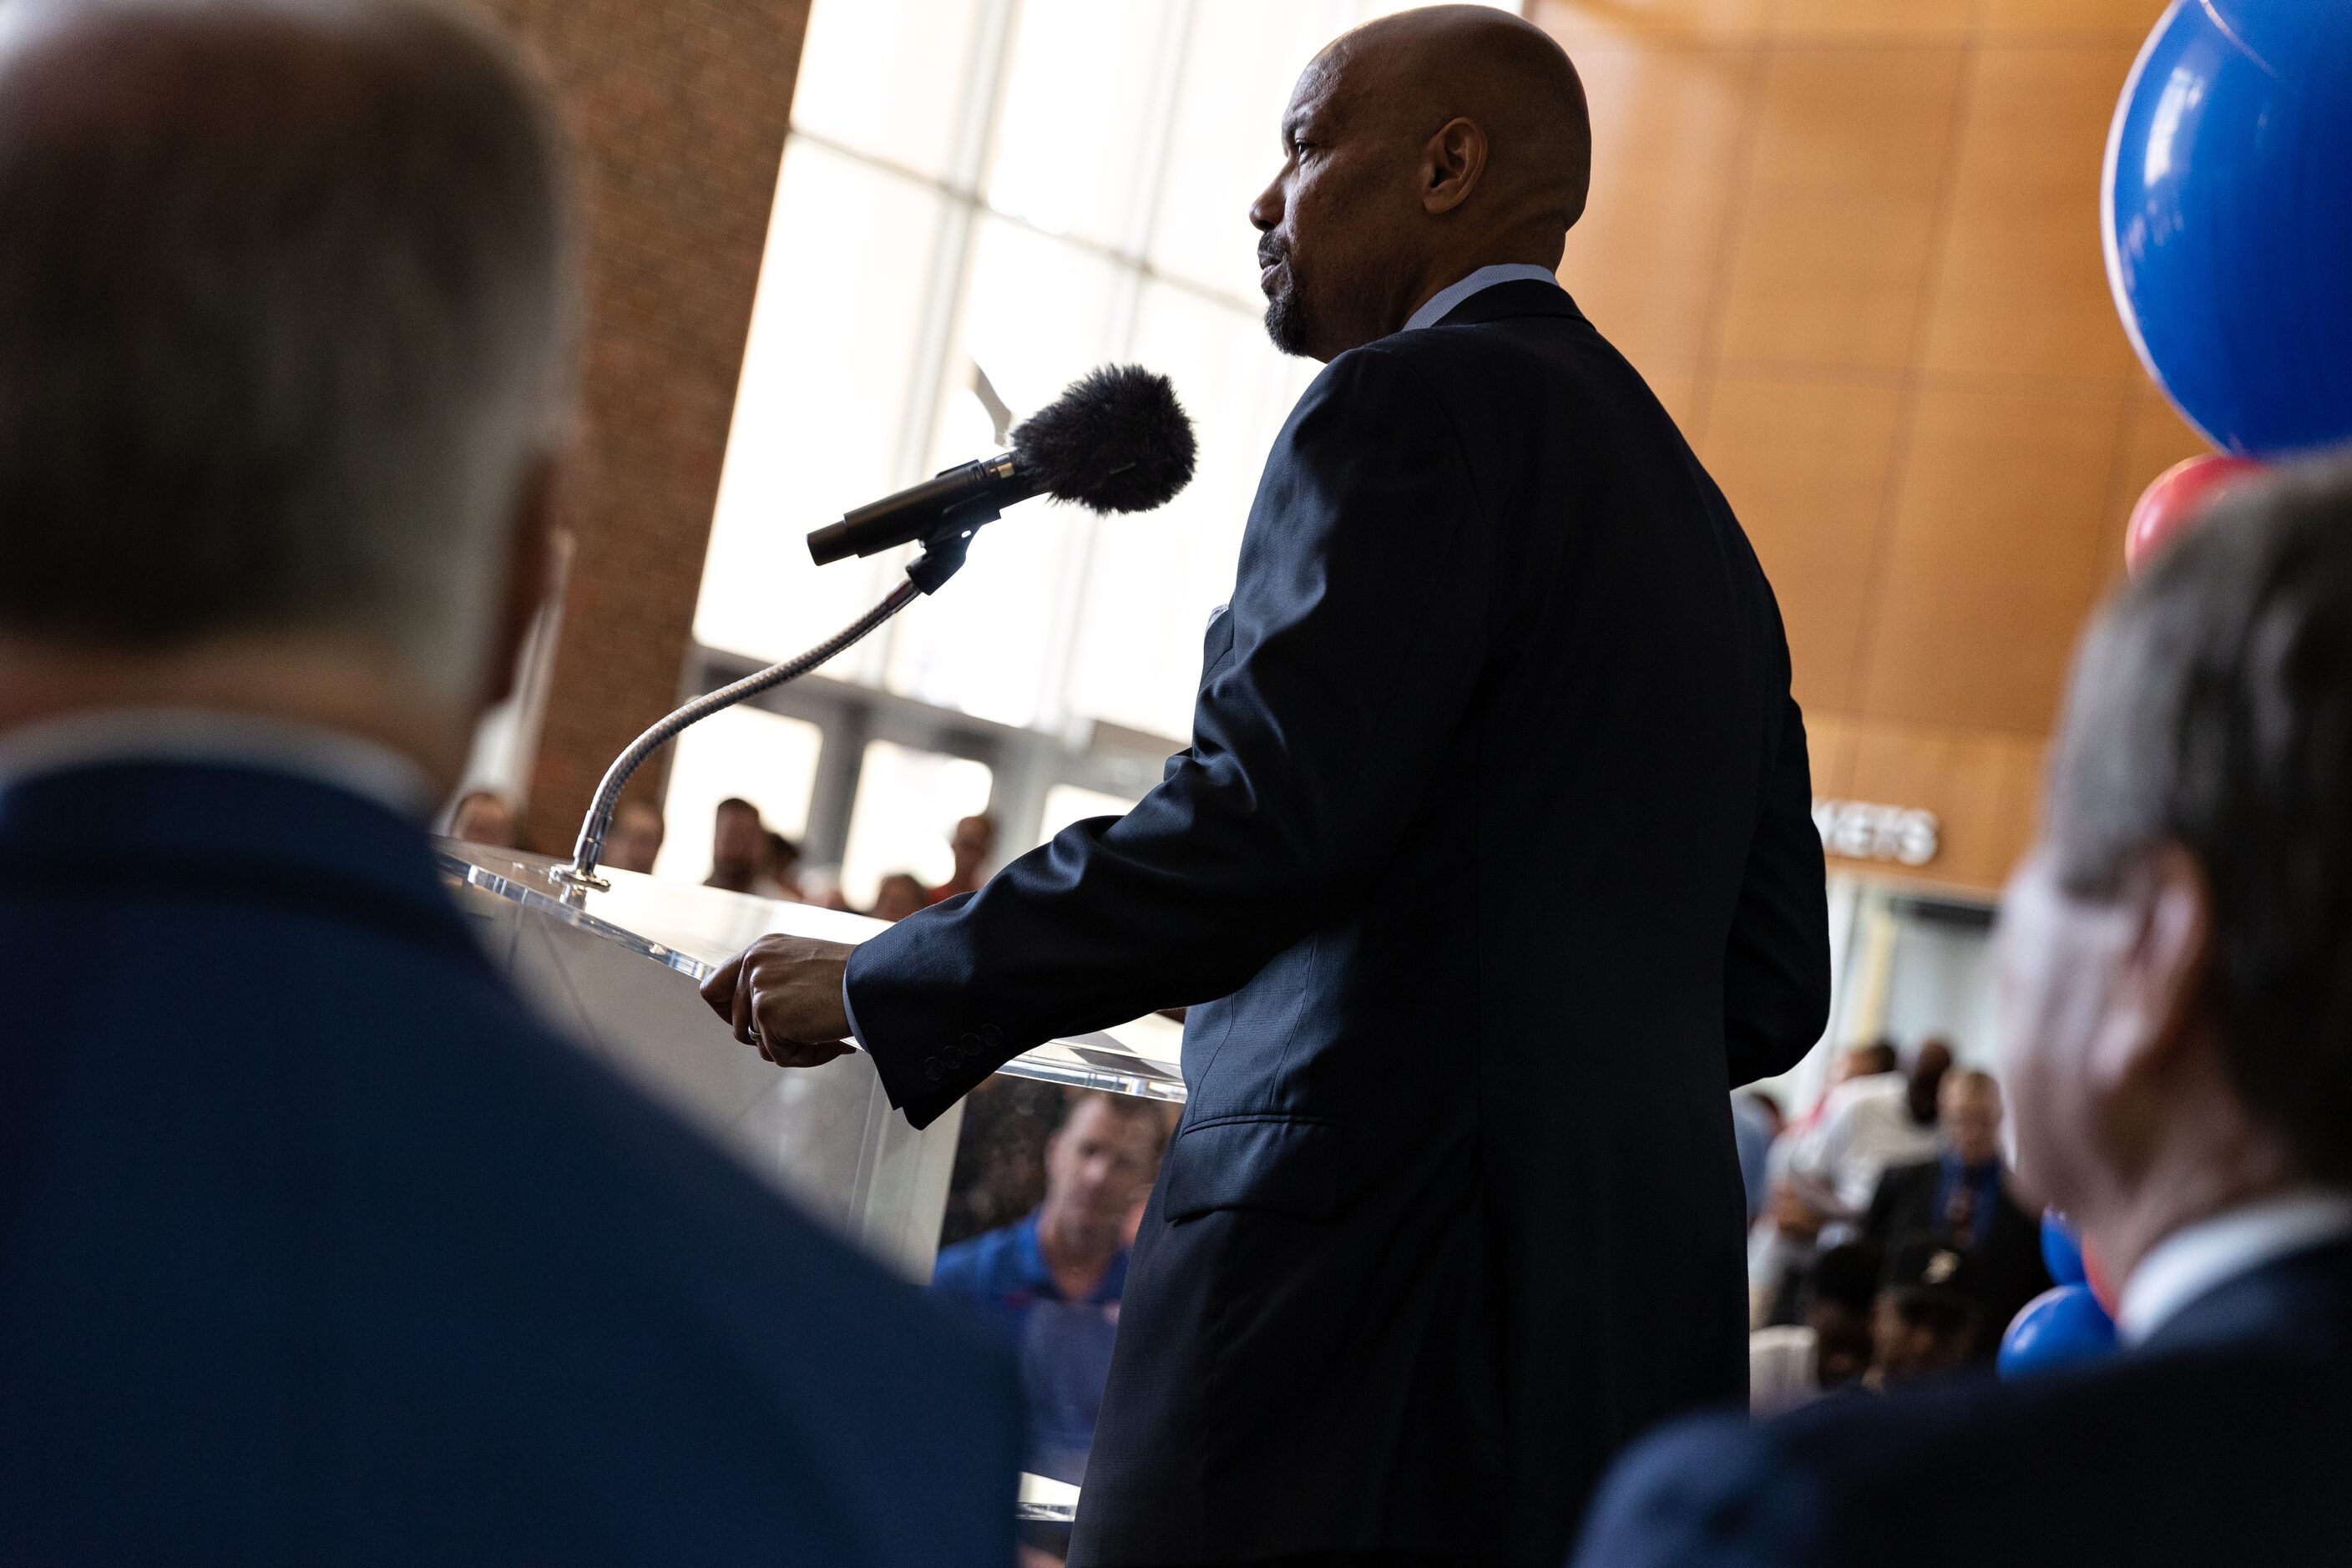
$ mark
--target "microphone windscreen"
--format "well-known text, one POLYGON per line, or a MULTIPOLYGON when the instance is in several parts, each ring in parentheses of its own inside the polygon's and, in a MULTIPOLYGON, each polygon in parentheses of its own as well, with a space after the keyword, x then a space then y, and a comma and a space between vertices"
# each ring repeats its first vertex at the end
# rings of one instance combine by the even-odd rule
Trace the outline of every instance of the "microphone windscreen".
POLYGON ((1011 434, 1012 447, 1024 473, 1045 493, 1104 512, 1135 512, 1163 505, 1187 484, 1194 472, 1196 447, 1192 427, 1168 378, 1138 365, 1097 368, 1070 386, 1059 398, 1016 426, 1011 434))

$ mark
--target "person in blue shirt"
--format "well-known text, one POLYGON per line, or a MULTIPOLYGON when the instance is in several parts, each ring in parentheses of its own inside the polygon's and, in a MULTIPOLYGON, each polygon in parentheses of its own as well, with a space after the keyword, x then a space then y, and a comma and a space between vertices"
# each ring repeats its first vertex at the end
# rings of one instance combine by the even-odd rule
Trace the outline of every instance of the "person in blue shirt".
POLYGON ((968 1309, 1018 1350, 1029 1411, 1026 1468, 1071 1482, 1080 1481, 1107 1380, 1134 1220, 1155 1179, 1169 1133, 1165 1111, 1157 1102, 1093 1091, 1075 1094, 1063 1121, 1045 1144, 1046 1192, 1039 1207, 1021 1220, 942 1248, 934 1268, 933 1291, 968 1309))

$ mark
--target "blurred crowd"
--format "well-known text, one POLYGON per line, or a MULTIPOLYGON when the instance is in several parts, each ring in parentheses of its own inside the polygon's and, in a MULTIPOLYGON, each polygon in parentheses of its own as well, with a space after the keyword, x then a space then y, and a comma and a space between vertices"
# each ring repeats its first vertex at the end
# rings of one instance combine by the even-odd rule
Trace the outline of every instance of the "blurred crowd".
POLYGON ((1957 1066, 1951 1042, 1930 1037, 1904 1058, 1894 1040, 1883 1039, 1835 1055, 1822 1095, 1803 1115, 1789 1121, 1769 1093, 1750 1089, 1734 1096, 1734 1125, 1748 1194, 1751 1405, 1759 1415, 1776 1415, 1843 1385, 1874 1390, 1993 1360, 2004 1326, 2052 1282, 2042 1256, 2039 1214, 2018 1197, 2002 1158, 2003 1091, 1990 1073, 1957 1066))
MULTIPOLYGON (((999 837, 993 817, 981 813, 958 820, 949 838, 953 872, 934 887, 909 870, 897 870, 880 877, 872 903, 858 910, 829 876, 818 888, 803 888, 802 849, 794 840, 768 825, 757 805, 741 797, 728 797, 715 807, 710 866, 702 885, 758 897, 811 903, 891 921, 982 886, 999 837)), ((447 814, 448 837, 484 847, 521 848, 524 825, 520 806, 503 792, 477 788, 463 795, 447 814)), ((662 811, 646 801, 630 798, 617 807, 606 837, 602 868, 651 873, 667 835, 662 811)))

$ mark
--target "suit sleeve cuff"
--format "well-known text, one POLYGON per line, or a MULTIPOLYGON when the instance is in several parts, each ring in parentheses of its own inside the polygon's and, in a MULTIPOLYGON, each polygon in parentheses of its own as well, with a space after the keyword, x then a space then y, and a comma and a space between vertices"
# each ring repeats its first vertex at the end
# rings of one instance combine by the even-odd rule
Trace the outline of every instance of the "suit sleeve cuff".
MULTIPOLYGON (((920 1129, 938 1118, 970 1085, 962 1085, 941 1091, 942 1065, 936 1055, 927 1058, 908 1055, 913 1047, 903 1028, 897 1038, 877 1037, 860 1024, 854 999, 865 944, 861 943, 845 970, 842 991, 844 1009, 852 1037, 872 1063, 891 1106, 904 1112, 911 1124, 920 1129)), ((887 1005, 880 1010, 887 1019, 890 1010, 887 1005)))
POLYGON ((845 963, 842 986, 842 999, 845 1015, 852 1040, 863 1050, 871 1055, 871 1047, 859 1027, 850 993, 847 967, 845 963))

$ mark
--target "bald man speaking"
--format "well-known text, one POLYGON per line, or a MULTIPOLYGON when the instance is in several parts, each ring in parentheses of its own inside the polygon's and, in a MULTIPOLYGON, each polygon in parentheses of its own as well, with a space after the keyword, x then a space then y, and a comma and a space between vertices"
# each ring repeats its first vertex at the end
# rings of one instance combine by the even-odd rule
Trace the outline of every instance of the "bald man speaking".
POLYGON ((1552 279, 1589 180, 1589 121, 1571 63, 1539 29, 1485 7, 1405 12, 1340 37, 1306 68, 1282 119, 1282 169, 1252 209, 1276 343, 1327 363, 1275 442, 1247 526, 1232 606, 1210 626, 1191 746, 1128 816, 1077 823, 990 881, 856 948, 768 938, 709 987, 748 1043, 792 1066, 826 1059, 853 1031, 912 1121, 929 1121, 1014 1054, 1045 1038, 1187 1003, 1185 1112, 1134 1247, 1115 1360, 1077 1519, 1074 1564, 1354 1561, 1558 1563, 1602 1463, 1626 1438, 1674 1411, 1745 1397, 1742 1196, 1726 1090, 1793 1064, 1823 1027, 1828 985, 1823 867, 1784 638, 1771 592, 1732 513, 1653 395, 1552 279))

